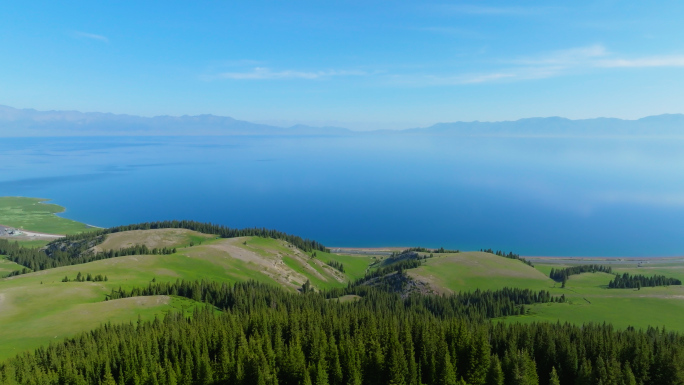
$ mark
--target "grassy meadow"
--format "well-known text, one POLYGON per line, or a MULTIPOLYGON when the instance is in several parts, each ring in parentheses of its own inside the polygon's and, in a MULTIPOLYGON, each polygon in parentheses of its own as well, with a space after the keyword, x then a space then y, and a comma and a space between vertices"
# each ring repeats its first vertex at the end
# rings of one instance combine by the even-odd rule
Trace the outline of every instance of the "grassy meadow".
MULTIPOLYGON (((578 262, 571 260, 569 264, 549 262, 541 263, 534 261, 534 268, 518 261, 479 252, 465 252, 457 254, 440 255, 426 260, 423 266, 407 271, 413 278, 426 282, 438 293, 480 290, 494 290, 506 287, 528 288, 534 290, 547 290, 554 295, 565 295, 567 303, 540 304, 529 306, 530 313, 523 316, 515 316, 497 320, 497 322, 568 322, 576 324, 611 322, 616 328, 623 329, 628 327, 645 328, 649 326, 664 327, 670 330, 684 331, 684 286, 676 286, 635 289, 608 289, 607 285, 615 276, 604 273, 586 273, 571 276, 564 287, 547 276, 551 269, 566 267, 572 264, 601 264, 601 261, 582 260, 578 262)), ((684 262, 677 260, 657 259, 651 260, 645 259, 640 268, 637 261, 609 261, 615 273, 643 274, 648 276, 657 274, 684 280, 684 262)))
POLYGON ((56 214, 64 212, 64 208, 55 204, 44 203, 48 200, 46 199, 19 197, 0 197, 0 224, 29 231, 51 234, 75 234, 87 231, 93 228, 79 222, 57 216, 56 214))
MULTIPOLYGON (((584 274, 570 276, 564 289, 559 283, 549 290, 554 294, 564 294, 569 302, 565 304, 543 304, 530 306, 530 315, 505 318, 502 322, 523 322, 556 321, 580 324, 593 322, 613 324, 617 329, 623 329, 628 327, 645 328, 649 326, 658 327, 665 327, 670 330, 684 331, 684 325, 681 321, 684 317, 684 286, 652 287, 645 287, 640 290, 632 289, 608 289, 607 285, 613 279, 614 275, 603 273, 583 273, 584 274)), ((664 259, 646 259, 646 263, 642 263, 640 268, 637 261, 609 261, 614 273, 642 274, 648 276, 657 274, 684 280, 684 263, 664 259)), ((536 263, 534 267, 540 271, 550 272, 551 268, 566 267, 561 264, 551 263, 536 263)), ((601 264, 600 261, 583 260, 582 263, 601 264)))
POLYGON ((17 270, 21 270, 25 266, 22 266, 6 259, 5 260, 5 256, 0 255, 0 278, 2 278, 7 276, 12 272, 17 270))
MULTIPOLYGON (((347 276, 328 266, 321 260, 311 257, 283 241, 253 237, 229 239, 217 239, 213 236, 182 229, 163 229, 165 230, 134 231, 111 234, 98 248, 103 249, 124 247, 130 243, 145 244, 151 247, 178 247, 177 253, 169 255, 143 255, 119 257, 82 264, 50 269, 0 280, 0 360, 20 352, 94 328, 104 323, 133 322, 139 317, 149 319, 171 311, 194 306, 193 302, 187 299, 163 296, 132 298, 104 302, 105 296, 114 289, 146 286, 152 281, 199 280, 203 279, 231 283, 252 280, 279 286, 294 291, 308 279, 317 288, 345 287, 350 279, 355 279, 371 261, 370 257, 346 257, 353 275, 347 276), (107 282, 61 282, 65 276, 72 280, 79 274, 107 275, 107 282)), ((22 267, 0 258, 0 277, 22 267)), ((333 258, 326 254, 322 258, 333 258)))
POLYGON ((519 261, 500 257, 492 254, 480 252, 463 252, 452 254, 434 254, 433 258, 426 259, 422 266, 408 271, 409 275, 418 280, 429 283, 436 291, 443 293, 465 291, 471 291, 476 289, 487 290, 496 290, 505 287, 519 287, 537 290, 548 289, 553 286, 553 281, 546 275, 519 261))

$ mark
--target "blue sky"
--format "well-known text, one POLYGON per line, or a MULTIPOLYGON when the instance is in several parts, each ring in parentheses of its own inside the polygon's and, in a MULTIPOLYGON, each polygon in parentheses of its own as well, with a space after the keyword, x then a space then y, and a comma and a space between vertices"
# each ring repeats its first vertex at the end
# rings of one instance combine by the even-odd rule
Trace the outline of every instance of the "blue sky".
POLYGON ((684 1, 647 2, 635 1, 514 2, 340 1, 144 2, 37 2, 6 2, 0 15, 0 104, 25 108, 113 112, 148 116, 208 113, 282 125, 298 123, 339 125, 357 129, 382 128, 405 128, 447 121, 506 120, 537 116, 562 116, 571 118, 616 117, 632 119, 655 114, 684 112, 684 1))

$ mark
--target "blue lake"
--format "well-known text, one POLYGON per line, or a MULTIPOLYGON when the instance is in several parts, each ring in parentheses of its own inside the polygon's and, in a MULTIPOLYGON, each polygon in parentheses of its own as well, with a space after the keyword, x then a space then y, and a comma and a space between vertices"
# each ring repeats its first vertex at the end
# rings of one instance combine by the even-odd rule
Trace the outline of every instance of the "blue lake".
POLYGON ((269 227, 318 240, 329 246, 415 246, 456 248, 464 250, 487 248, 510 250, 525 255, 612 256, 684 256, 684 141, 677 139, 472 138, 418 135, 364 135, 349 137, 273 137, 1 138, 0 143, 0 195, 46 197, 67 208, 63 216, 100 227, 168 219, 190 219, 218 223, 233 227, 269 227))

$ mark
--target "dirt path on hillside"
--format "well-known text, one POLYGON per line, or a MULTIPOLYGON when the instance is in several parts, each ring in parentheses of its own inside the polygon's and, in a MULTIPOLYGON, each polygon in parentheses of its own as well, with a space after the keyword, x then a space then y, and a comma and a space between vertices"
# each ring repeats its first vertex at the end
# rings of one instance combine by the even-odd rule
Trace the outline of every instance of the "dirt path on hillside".
POLYGON ((254 263, 268 269, 273 268, 279 269, 278 262, 282 263, 283 262, 265 257, 253 252, 240 247, 234 244, 242 240, 239 238, 234 239, 227 239, 227 240, 209 245, 208 247, 226 252, 232 257, 248 263, 254 263))
POLYGON ((107 309, 126 309, 130 308, 130 304, 133 303, 137 306, 152 306, 165 305, 170 303, 171 298, 166 295, 159 295, 155 296, 133 297, 107 301, 107 309))
MULTIPOLYGON (((306 262, 311 258, 296 247, 291 250, 294 254, 294 258, 300 258, 304 268, 311 274, 315 275, 319 279, 323 281, 327 281, 329 280, 318 271, 306 262)), ((334 272, 337 270, 328 266, 320 260, 314 259, 313 262, 318 265, 322 268, 329 268, 331 275, 339 281, 344 283, 344 280, 336 276, 334 272)))
POLYGON ((278 256, 274 255, 270 257, 260 255, 256 253, 238 246, 237 244, 243 242, 245 238, 231 238, 205 246, 226 253, 231 257, 240 260, 246 263, 258 265, 260 268, 259 272, 263 273, 272 279, 283 284, 295 287, 302 284, 306 281, 306 277, 299 273, 289 268, 278 256))

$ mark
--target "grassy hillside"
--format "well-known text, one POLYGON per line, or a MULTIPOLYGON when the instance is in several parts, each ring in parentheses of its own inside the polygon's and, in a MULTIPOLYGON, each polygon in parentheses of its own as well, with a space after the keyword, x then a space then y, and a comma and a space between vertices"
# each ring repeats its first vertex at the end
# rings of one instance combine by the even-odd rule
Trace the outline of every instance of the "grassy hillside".
MULTIPOLYGON (((604 273, 588 273, 570 276, 565 288, 548 277, 551 268, 566 268, 569 264, 557 263, 537 264, 532 268, 518 261, 507 259, 490 254, 475 252, 467 252, 458 254, 439 256, 426 260, 423 266, 408 271, 409 276, 427 283, 437 292, 447 292, 500 289, 505 286, 549 291, 554 295, 565 295, 567 303, 553 303, 532 305, 528 315, 500 319, 499 322, 523 322, 527 323, 543 321, 580 324, 592 322, 611 323, 618 328, 634 327, 643 328, 650 326, 666 327, 671 330, 684 331, 684 324, 680 323, 684 316, 684 286, 645 288, 640 290, 624 289, 608 289, 607 285, 615 276, 604 273)), ((635 261, 611 263, 614 272, 650 275, 659 274, 684 280, 684 263, 675 261, 650 262, 648 260, 639 267, 635 261)))
POLYGON ((488 290, 494 290, 509 287, 527 288, 537 290, 550 288, 554 286, 554 282, 542 273, 535 269, 519 261, 481 252, 464 252, 455 254, 437 254, 432 258, 426 259, 421 267, 409 271, 409 275, 415 279, 428 283, 436 292, 447 292, 470 291, 477 289, 488 290))
POLYGON ((0 197, 0 224, 25 230, 51 234, 75 234, 87 231, 92 228, 84 224, 54 215, 66 211, 63 207, 53 204, 44 203, 46 199, 18 197, 0 197))
POLYGON ((222 267, 226 272, 241 280, 252 279, 259 281, 275 283, 294 290, 302 285, 308 279, 316 288, 323 289, 346 286, 350 279, 354 279, 365 270, 371 260, 369 257, 340 257, 342 261, 346 261, 350 268, 350 274, 344 274, 324 263, 334 256, 319 251, 316 258, 311 258, 311 253, 306 254, 284 241, 257 237, 243 237, 238 238, 214 240, 201 245, 190 248, 184 251, 189 257, 209 261, 222 267))
POLYGON ((87 330, 107 322, 124 322, 136 320, 138 316, 149 319, 173 308, 179 308, 180 304, 188 301, 168 298, 148 298, 137 301, 118 301, 103 302, 106 293, 119 286, 137 285, 144 284, 149 273, 133 271, 137 267, 132 263, 127 267, 125 261, 121 261, 118 268, 105 264, 113 260, 107 260, 85 265, 64 267, 0 280, 0 360, 18 352, 37 347, 55 339, 61 339, 83 330, 87 330), (60 282, 64 275, 74 278, 78 272, 106 273, 111 279, 107 282, 60 282))
POLYGON ((373 256, 363 255, 344 255, 328 253, 317 251, 316 254, 316 259, 321 261, 327 263, 333 260, 342 263, 345 270, 345 275, 350 279, 354 281, 364 276, 369 266, 375 259, 373 256))
POLYGON ((5 259, 4 256, 0 256, 0 278, 6 277, 7 276, 12 272, 17 270, 21 270, 24 266, 19 265, 11 261, 5 259))
MULTIPOLYGON (((594 322, 612 323, 615 327, 623 329, 630 326, 644 328, 650 326, 665 327, 670 330, 684 331, 684 324, 680 323, 684 316, 684 286, 676 286, 635 289, 608 289, 607 284, 615 276, 604 273, 585 273, 571 276, 563 289, 558 286, 550 291, 554 294, 564 294, 569 302, 565 304, 553 304, 535 305, 530 308, 531 314, 517 317, 509 317, 503 322, 521 322, 558 321, 579 324, 594 322)), ((662 266, 649 269, 625 267, 618 264, 612 268, 617 273, 627 272, 647 275, 660 274, 681 279, 684 266, 662 266)), ((546 270, 559 265, 541 267, 546 270)))
POLYGON ((153 248, 176 247, 186 247, 192 245, 198 245, 205 241, 214 238, 214 236, 184 229, 154 229, 150 230, 137 230, 108 234, 104 242, 96 246, 96 251, 109 250, 116 250, 137 245, 144 245, 151 249, 153 248))
MULTIPOLYGON (((321 253, 314 259, 284 241, 254 237, 216 239, 212 236, 181 229, 167 229, 123 232, 108 235, 104 243, 98 246, 101 250, 124 247, 129 244, 146 244, 151 247, 178 247, 178 253, 169 255, 143 255, 119 257, 83 264, 50 269, 0 280, 0 360, 23 350, 30 349, 84 330, 88 330, 106 322, 121 322, 134 321, 140 316, 148 319, 172 309, 191 306, 185 299, 162 297, 136 298, 104 302, 105 295, 113 289, 145 286, 154 279, 158 282, 180 279, 193 280, 204 279, 230 283, 251 280, 278 285, 295 292, 308 278, 317 288, 345 287, 349 279, 355 279, 372 260, 368 257, 341 257, 349 265, 350 275, 343 274, 324 263, 335 255, 321 253), (102 274, 107 276, 107 282, 60 282, 66 276, 73 280, 78 273, 95 275, 102 274)), ((16 270, 18 266, 6 260, 0 260, 0 273, 16 270)))

